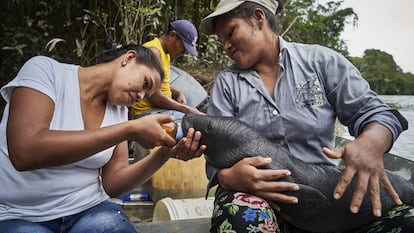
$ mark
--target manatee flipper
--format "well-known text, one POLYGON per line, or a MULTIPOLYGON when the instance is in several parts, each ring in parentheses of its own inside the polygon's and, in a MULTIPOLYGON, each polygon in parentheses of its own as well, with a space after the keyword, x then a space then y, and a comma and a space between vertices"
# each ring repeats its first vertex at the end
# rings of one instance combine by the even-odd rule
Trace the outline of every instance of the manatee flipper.
POLYGON ((295 204, 283 203, 278 203, 279 207, 281 208, 280 212, 283 214, 294 218, 305 219, 313 217, 318 214, 327 207, 328 203, 327 197, 322 193, 316 189, 312 187, 300 184, 299 185, 299 190, 295 191, 283 192, 284 194, 297 197, 299 202, 295 204))

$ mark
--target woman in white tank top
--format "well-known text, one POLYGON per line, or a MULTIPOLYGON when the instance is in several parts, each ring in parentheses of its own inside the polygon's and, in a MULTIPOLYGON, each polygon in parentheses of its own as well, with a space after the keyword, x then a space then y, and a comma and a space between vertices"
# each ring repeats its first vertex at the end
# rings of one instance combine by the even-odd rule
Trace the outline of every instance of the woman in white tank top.
POLYGON ((0 190, 0 228, 6 232, 48 232, 55 232, 65 228, 64 232, 136 232, 118 206, 107 200, 111 197, 118 197, 144 182, 171 157, 186 160, 200 156, 207 147, 199 145, 200 133, 190 130, 186 136, 178 142, 163 129, 162 125, 174 121, 170 115, 153 115, 128 121, 128 107, 150 95, 160 88, 163 72, 158 60, 148 49, 133 44, 105 50, 99 64, 88 67, 62 63, 48 57, 38 56, 27 61, 18 73, 17 77, 1 89, 2 97, 7 101, 0 127, 0 186, 9 188, 0 190), (128 158, 127 140, 135 141, 147 148, 162 146, 158 150, 136 163, 129 165, 128 158))

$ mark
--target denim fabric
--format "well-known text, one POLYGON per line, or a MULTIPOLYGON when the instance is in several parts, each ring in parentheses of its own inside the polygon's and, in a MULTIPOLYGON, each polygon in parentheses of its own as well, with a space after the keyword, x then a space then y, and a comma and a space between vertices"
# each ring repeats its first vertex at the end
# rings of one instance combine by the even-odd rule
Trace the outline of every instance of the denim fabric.
POLYGON ((123 212, 120 206, 110 201, 105 201, 98 205, 80 213, 73 215, 63 217, 48 221, 37 223, 19 219, 0 221, 0 233, 105 233, 134 233, 136 232, 133 226, 129 221, 127 217, 123 212))

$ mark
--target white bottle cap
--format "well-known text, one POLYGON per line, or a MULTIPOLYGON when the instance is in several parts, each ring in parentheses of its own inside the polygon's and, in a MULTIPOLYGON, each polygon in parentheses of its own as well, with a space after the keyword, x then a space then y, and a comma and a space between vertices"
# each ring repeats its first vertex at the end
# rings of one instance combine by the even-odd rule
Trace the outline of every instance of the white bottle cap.
POLYGON ((176 139, 177 141, 184 137, 183 130, 182 132, 181 122, 177 122, 177 128, 176 139))

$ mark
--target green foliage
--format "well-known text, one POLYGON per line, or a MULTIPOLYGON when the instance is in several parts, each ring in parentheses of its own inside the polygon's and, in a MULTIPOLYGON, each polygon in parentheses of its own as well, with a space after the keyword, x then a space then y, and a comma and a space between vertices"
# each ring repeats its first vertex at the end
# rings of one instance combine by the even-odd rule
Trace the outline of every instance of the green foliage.
POLYGON ((133 43, 137 44, 141 44, 146 41, 148 37, 152 37, 157 36, 156 32, 160 25, 160 19, 163 7, 166 5, 165 1, 159 0, 151 0, 137 1, 123 0, 118 7, 120 14, 121 18, 119 24, 122 28, 122 37, 117 41, 125 41, 126 44, 133 43))
POLYGON ((329 47, 346 55, 348 54, 346 44, 340 37, 346 23, 350 20, 355 24, 358 19, 352 8, 341 9, 342 1, 333 2, 335 1, 328 2, 326 6, 324 5, 317 4, 313 1, 303 0, 289 0, 285 2, 285 7, 278 19, 279 19, 279 34, 283 36, 286 40, 311 44, 320 44, 329 47))
POLYGON ((363 58, 350 58, 351 62, 359 69, 362 75, 370 84, 372 89, 378 93, 383 94, 393 95, 398 94, 412 94, 414 85, 414 75, 410 73, 403 73, 396 63, 391 55, 379 50, 373 49, 369 49, 364 52, 363 58))

